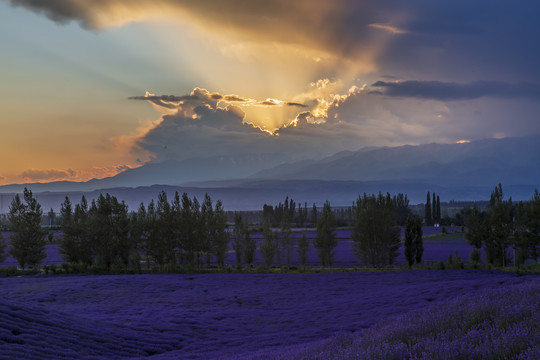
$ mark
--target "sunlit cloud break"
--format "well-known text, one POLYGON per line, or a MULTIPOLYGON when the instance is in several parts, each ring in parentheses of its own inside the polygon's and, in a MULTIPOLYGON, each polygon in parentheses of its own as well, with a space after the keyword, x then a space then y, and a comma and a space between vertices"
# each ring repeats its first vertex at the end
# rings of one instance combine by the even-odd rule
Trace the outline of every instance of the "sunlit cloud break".
POLYGON ((393 34, 405 34, 408 32, 390 24, 384 23, 375 23, 373 24, 369 24, 369 27, 377 29, 380 29, 389 32, 393 34))
POLYGON ((323 79, 311 84, 311 89, 307 93, 297 96, 291 101, 269 98, 262 100, 231 94, 226 95, 215 92, 210 92, 206 89, 196 88, 188 95, 156 95, 147 91, 144 96, 133 96, 128 98, 132 100, 146 100, 159 109, 166 115, 177 115, 195 120, 201 120, 201 111, 197 108, 204 107, 214 111, 221 110, 229 111, 236 107, 242 111, 236 113, 241 115, 242 123, 247 124, 269 135, 274 135, 281 128, 297 124, 299 117, 312 119, 312 122, 320 122, 326 120, 328 108, 349 95, 337 95, 329 92, 337 90, 336 84, 327 79, 323 79), (269 113, 275 112, 279 108, 284 108, 278 116, 282 116, 280 123, 273 128, 262 120, 269 113), (293 109, 298 108, 311 108, 311 110, 298 113, 293 109), (303 103, 305 99, 311 106, 303 103))

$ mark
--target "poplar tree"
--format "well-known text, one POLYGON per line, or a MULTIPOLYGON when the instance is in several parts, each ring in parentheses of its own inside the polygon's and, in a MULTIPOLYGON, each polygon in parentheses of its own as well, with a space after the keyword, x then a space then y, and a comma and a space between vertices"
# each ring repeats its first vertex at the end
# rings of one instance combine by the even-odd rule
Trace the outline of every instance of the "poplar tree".
POLYGON ((404 251, 408 266, 410 269, 415 262, 419 264, 421 262, 423 253, 422 227, 422 223, 421 218, 412 215, 407 218, 405 230, 405 240, 404 244, 405 248, 404 251))
POLYGON ((385 196, 380 193, 377 196, 364 194, 362 198, 360 195, 353 206, 354 216, 354 223, 351 235, 353 242, 353 251, 356 257, 366 265, 370 265, 376 267, 381 267, 387 265, 392 265, 395 259, 398 255, 398 250, 401 245, 400 238, 400 228, 396 224, 394 208, 392 199, 389 193, 385 196))
POLYGON ((299 265, 304 269, 305 269, 307 261, 307 259, 310 243, 308 238, 305 233, 306 232, 302 232, 302 234, 299 240, 298 241, 297 252, 299 265))
POLYGON ((18 193, 12 201, 9 209, 8 218, 10 222, 10 228, 13 233, 11 237, 11 246, 10 253, 17 261, 20 267, 23 268, 27 265, 31 265, 35 269, 46 257, 46 242, 44 239, 45 233, 41 227, 41 221, 43 213, 41 206, 33 195, 31 190, 25 188, 22 202, 18 193))
POLYGON ((537 262, 540 255, 540 194, 537 188, 534 193, 526 208, 526 226, 528 230, 526 235, 527 239, 527 244, 528 254, 530 258, 534 259, 535 262, 537 262))
POLYGON ((506 250, 510 243, 510 238, 513 232, 512 199, 504 200, 504 196, 501 184, 499 183, 494 189, 491 194, 490 201, 488 208, 490 231, 490 236, 486 238, 484 243, 485 247, 486 255, 488 262, 503 266, 506 266, 506 250))
POLYGON ((281 246, 285 256, 285 262, 287 267, 290 267, 291 263, 291 256, 294 246, 295 239, 291 236, 291 225, 289 219, 289 214, 285 213, 282 219, 281 227, 280 246, 281 246))
POLYGON ((81 259, 79 255, 80 249, 78 242, 76 226, 73 217, 73 208, 70 200, 68 196, 66 196, 64 201, 61 205, 62 228, 63 236, 60 245, 60 252, 63 256, 64 261, 71 263, 79 263, 81 259))
POLYGON ((432 218, 433 224, 438 221, 437 216, 436 198, 436 195, 434 191, 432 194, 432 218))
POLYGON ((198 230, 200 233, 200 244, 199 248, 202 255, 206 256, 206 260, 207 268, 210 264, 210 256, 214 233, 215 223, 213 207, 211 198, 206 192, 203 202, 201 206, 200 215, 200 220, 198 226, 198 230))
POLYGON ((251 237, 249 229, 247 223, 244 223, 242 227, 241 240, 243 242, 242 249, 243 262, 250 265, 254 263, 257 243, 256 244, 256 239, 251 237))
POLYGON ((336 228, 336 219, 332 211, 329 201, 326 201, 321 212, 320 216, 317 221, 316 226, 317 234, 314 240, 314 245, 317 250, 318 256, 323 267, 327 265, 331 267, 333 264, 334 250, 338 243, 335 232, 336 228))
POLYGON ((436 218, 439 223, 441 220, 441 214, 440 199, 439 195, 437 195, 436 206, 436 218))
POLYGON ((277 239, 275 235, 271 230, 269 221, 267 220, 263 225, 263 239, 260 244, 260 252, 266 267, 270 267, 273 265, 277 251, 278 243, 277 239))
POLYGON ((235 215, 235 221, 233 233, 234 233, 234 239, 232 245, 235 252, 237 267, 240 268, 242 267, 243 261, 242 263, 243 257, 243 224, 242 217, 240 213, 236 212, 235 215))
POLYGON ((7 255, 6 249, 7 245, 4 239, 3 238, 1 230, 0 233, 0 263, 1 263, 6 260, 8 253, 7 255))
POLYGON ((226 216, 221 200, 218 200, 216 203, 213 214, 212 229, 213 234, 211 238, 211 248, 213 253, 216 257, 216 260, 219 267, 223 267, 225 263, 225 259, 226 253, 229 247, 229 243, 230 239, 229 234, 227 231, 227 220, 226 216))
POLYGON ((432 220, 431 201, 430 193, 428 190, 427 195, 425 207, 425 222, 427 226, 431 226, 432 224, 432 220))

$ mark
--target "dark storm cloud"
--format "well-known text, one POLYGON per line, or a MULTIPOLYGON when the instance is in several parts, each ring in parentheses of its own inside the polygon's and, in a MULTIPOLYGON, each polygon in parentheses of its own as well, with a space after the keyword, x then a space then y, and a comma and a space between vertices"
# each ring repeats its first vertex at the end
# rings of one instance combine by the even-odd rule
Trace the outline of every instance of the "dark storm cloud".
POLYGON ((474 82, 469 84, 446 83, 438 81, 406 81, 392 82, 378 81, 371 86, 382 90, 376 90, 369 92, 372 94, 382 94, 393 97, 411 97, 441 100, 461 100, 474 99, 482 97, 493 97, 511 99, 521 98, 540 99, 540 84, 526 83, 509 84, 501 82, 483 81, 474 82))
POLYGON ((39 0, 6 0, 11 4, 15 6, 22 6, 35 12, 43 14, 50 19, 61 24, 65 24, 71 21, 76 21, 86 28, 93 28, 92 19, 92 14, 83 3, 74 1, 56 0, 49 0, 45 1, 39 0))
POLYGON ((463 82, 482 80, 513 82, 536 82, 540 77, 540 48, 537 44, 540 33, 538 18, 540 2, 535 0, 524 0, 516 4, 503 1, 481 0, 474 1, 466 0, 443 1, 421 0, 358 1, 354 0, 321 1, 303 0, 274 0, 254 2, 250 0, 218 1, 156 0, 151 2, 142 0, 96 0, 90 1, 68 0, 7 0, 10 4, 24 7, 42 14, 59 23, 74 21, 86 28, 102 29, 165 14, 176 17, 180 21, 188 18, 201 24, 204 28, 225 33, 232 31, 247 39, 264 42, 275 41, 290 44, 298 44, 353 60, 365 53, 372 53, 378 72, 400 78, 430 79, 463 82))

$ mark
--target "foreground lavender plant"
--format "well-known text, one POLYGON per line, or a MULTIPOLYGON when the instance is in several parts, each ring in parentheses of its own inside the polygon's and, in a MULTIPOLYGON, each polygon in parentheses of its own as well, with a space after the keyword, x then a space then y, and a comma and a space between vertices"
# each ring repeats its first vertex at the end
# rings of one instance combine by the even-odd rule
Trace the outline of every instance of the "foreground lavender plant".
POLYGON ((73 276, 0 277, 0 359, 88 359, 133 358, 170 359, 237 359, 262 354, 258 359, 346 359, 363 358, 431 358, 435 352, 451 358, 478 353, 483 358, 495 351, 493 358, 506 358, 499 353, 518 354, 523 358, 536 358, 538 346, 538 313, 540 277, 536 275, 519 275, 494 271, 446 270, 442 271, 407 271, 356 273, 259 274, 237 273, 228 274, 73 276), (465 296, 462 300, 451 300, 465 296))
POLYGON ((324 342, 289 349, 283 352, 263 353, 244 358, 249 360, 264 359, 282 360, 290 359, 417 359, 540 359, 540 285, 537 281, 498 289, 483 290, 480 294, 463 296, 443 304, 433 305, 426 309, 413 311, 392 322, 381 324, 367 330, 360 335, 342 334, 324 342))

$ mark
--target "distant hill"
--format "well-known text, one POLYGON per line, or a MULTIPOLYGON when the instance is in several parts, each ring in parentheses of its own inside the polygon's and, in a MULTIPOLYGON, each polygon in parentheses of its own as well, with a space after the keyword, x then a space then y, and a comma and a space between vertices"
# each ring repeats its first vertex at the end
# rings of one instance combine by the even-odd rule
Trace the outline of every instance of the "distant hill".
POLYGON ((329 158, 309 163, 304 162, 284 164, 252 174, 251 178, 309 180, 386 181, 418 181, 450 186, 472 185, 477 186, 495 185, 500 182, 504 185, 540 185, 540 135, 519 138, 489 139, 460 144, 432 144, 375 149, 368 151, 360 151, 335 158, 329 158))
POLYGON ((52 191, 91 191, 108 188, 149 186, 158 184, 167 185, 176 185, 192 182, 211 180, 236 179, 246 177, 257 171, 283 163, 290 160, 287 156, 276 154, 246 154, 239 156, 220 156, 205 158, 192 158, 180 161, 174 160, 169 160, 161 162, 150 162, 138 168, 129 169, 114 176, 101 179, 94 179, 84 182, 61 181, 45 183, 16 184, 0 186, 0 193, 20 192, 27 186, 35 192, 52 191))
POLYGON ((433 144, 365 149, 358 151, 344 151, 323 159, 287 163, 287 158, 271 155, 248 155, 238 158, 220 157, 146 164, 140 168, 128 170, 113 177, 80 183, 72 182, 56 182, 45 184, 29 184, 0 186, 0 213, 5 213, 14 194, 28 186, 35 193, 45 209, 58 209, 65 195, 69 195, 72 201, 78 202, 83 193, 91 200, 101 193, 108 192, 124 200, 134 211, 140 202, 149 203, 162 189, 172 196, 174 191, 185 192, 201 199, 207 191, 214 200, 221 199, 228 210, 260 209, 264 203, 275 204, 288 196, 300 203, 304 202, 322 204, 326 199, 336 206, 349 206, 361 193, 406 193, 412 204, 425 202, 426 191, 435 191, 443 201, 456 200, 488 200, 493 187, 501 182, 506 196, 512 196, 515 200, 530 199, 535 188, 540 188, 540 135, 519 138, 489 139, 460 144, 433 144))

